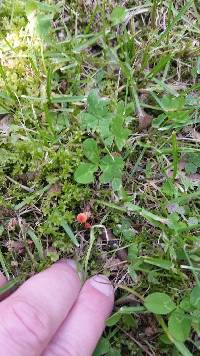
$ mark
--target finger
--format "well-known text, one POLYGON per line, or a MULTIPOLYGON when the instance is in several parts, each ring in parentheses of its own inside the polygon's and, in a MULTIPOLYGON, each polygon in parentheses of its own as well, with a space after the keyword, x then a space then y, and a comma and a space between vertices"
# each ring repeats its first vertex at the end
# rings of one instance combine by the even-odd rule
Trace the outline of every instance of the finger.
POLYGON ((41 354, 60 325, 66 317, 78 296, 81 286, 78 275, 70 261, 55 264, 50 268, 33 277, 23 284, 15 293, 0 304, 0 348, 4 351, 3 355, 16 356, 36 356, 41 354))
POLYGON ((113 288, 109 281, 106 277, 99 275, 88 280, 83 287, 80 293, 77 301, 66 320, 58 331, 43 356, 48 356, 75 355, 88 356, 92 354, 101 335, 105 327, 105 321, 111 312, 112 311, 114 298, 113 288))

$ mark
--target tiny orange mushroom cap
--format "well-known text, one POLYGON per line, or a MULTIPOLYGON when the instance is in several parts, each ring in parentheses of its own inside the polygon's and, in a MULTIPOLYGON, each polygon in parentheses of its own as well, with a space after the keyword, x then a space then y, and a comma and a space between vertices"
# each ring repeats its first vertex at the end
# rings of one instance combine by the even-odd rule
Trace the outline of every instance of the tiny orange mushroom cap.
POLYGON ((86 213, 79 213, 76 218, 76 219, 79 223, 84 224, 87 222, 88 218, 88 214, 86 213))

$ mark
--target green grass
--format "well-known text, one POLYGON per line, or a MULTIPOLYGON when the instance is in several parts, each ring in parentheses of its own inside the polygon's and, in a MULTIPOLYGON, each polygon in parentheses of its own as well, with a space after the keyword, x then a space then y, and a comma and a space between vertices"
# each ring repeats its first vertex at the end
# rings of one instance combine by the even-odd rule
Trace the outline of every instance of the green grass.
POLYGON ((200 350, 198 340, 200 329, 199 313, 200 229, 200 172, 199 93, 200 55, 199 38, 200 8, 197 0, 178 0, 126 1, 106 1, 99 2, 81 1, 17 1, 3 0, 0 9, 1 34, 0 39, 0 179, 1 188, 0 205, 0 261, 3 271, 10 279, 11 287, 64 256, 74 257, 87 275, 105 272, 113 282, 116 292, 114 315, 108 320, 108 327, 94 355, 198 355, 200 350), (86 211, 92 230, 76 222, 76 215, 86 211))

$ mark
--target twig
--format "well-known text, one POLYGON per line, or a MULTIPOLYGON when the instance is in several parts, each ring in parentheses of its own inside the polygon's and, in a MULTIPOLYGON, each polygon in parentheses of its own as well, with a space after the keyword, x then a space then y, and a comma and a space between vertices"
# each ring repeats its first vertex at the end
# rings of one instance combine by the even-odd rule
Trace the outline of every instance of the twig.
POLYGON ((134 304, 138 303, 138 302, 134 295, 132 294, 128 294, 130 295, 126 295, 121 297, 115 301, 115 305, 121 305, 134 304))
POLYGON ((24 185, 19 183, 19 182, 16 181, 12 178, 6 175, 6 178, 11 182, 18 185, 23 189, 26 191, 31 193, 35 191, 34 190, 33 188, 30 188, 24 185))
POLYGON ((140 342, 127 332, 125 330, 118 326, 119 329, 127 336, 135 343, 149 356, 154 356, 154 354, 147 350, 146 346, 142 345, 140 342))
POLYGON ((133 289, 123 285, 118 285, 118 288, 122 289, 132 294, 142 301, 143 303, 144 301, 144 299, 142 295, 141 295, 133 289))
MULTIPOLYGON (((113 268, 111 267, 115 267, 125 264, 127 264, 127 259, 126 261, 122 261, 109 265, 109 269, 113 268)), ((104 269, 100 270, 100 271, 104 271, 102 270, 104 269)))

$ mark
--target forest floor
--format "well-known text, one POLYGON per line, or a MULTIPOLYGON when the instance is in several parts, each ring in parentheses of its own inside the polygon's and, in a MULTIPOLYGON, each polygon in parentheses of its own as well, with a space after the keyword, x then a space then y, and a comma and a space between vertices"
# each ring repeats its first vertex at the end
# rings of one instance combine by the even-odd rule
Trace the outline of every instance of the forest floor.
POLYGON ((86 276, 104 272, 113 282, 116 294, 114 313, 108 320, 106 330, 96 350, 95 355, 157 355, 199 355, 200 351, 200 160, 200 95, 200 3, 194 0, 151 0, 119 1, 109 0, 95 1, 79 0, 65 1, 3 0, 0 6, 0 183, 1 187, 0 206, 0 261, 3 271, 10 281, 7 288, 19 283, 64 256, 74 257, 86 276))

